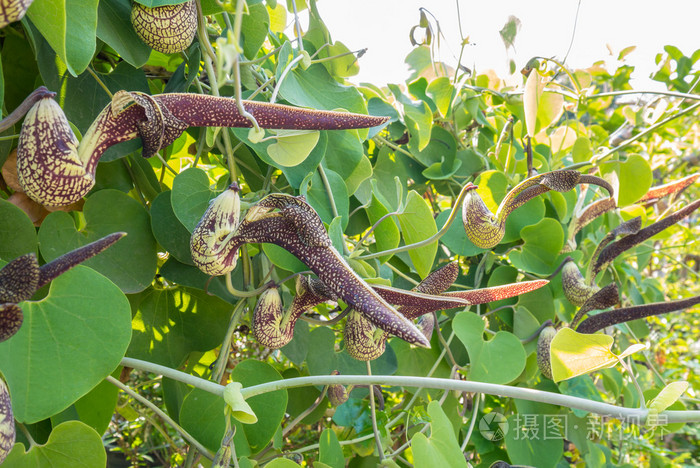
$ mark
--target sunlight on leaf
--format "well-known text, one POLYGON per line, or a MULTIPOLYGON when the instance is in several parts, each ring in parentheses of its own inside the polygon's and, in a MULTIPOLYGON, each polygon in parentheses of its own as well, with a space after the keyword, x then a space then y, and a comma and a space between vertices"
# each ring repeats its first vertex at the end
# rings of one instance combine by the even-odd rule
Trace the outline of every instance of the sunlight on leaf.
POLYGON ((291 167, 300 164, 306 159, 318 142, 319 136, 319 131, 311 131, 302 133, 296 130, 288 131, 277 130, 277 142, 268 146, 267 150, 269 155, 272 160, 281 166, 286 167, 291 167))

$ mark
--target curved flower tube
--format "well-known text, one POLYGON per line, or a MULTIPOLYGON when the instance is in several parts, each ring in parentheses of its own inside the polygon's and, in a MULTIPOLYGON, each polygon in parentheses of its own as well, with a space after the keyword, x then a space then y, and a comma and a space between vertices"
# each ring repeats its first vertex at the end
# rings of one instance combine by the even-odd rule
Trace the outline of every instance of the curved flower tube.
POLYGON ((570 191, 578 184, 587 183, 601 186, 606 189, 612 198, 613 188, 604 180, 598 177, 579 173, 574 170, 560 170, 540 174, 529 178, 514 187, 501 202, 495 215, 488 209, 475 190, 479 187, 470 183, 465 187, 468 191, 464 200, 462 210, 463 224, 468 238, 479 248, 489 249, 497 245, 505 235, 505 225, 507 218, 511 212, 533 198, 551 190, 562 192, 570 191))
MULTIPOLYGON (((111 102, 103 109, 78 143, 61 108, 52 98, 55 94, 42 87, 27 98, 27 104, 21 106, 23 110, 31 104, 20 133, 17 154, 18 177, 21 187, 36 202, 49 206, 67 206, 79 200, 93 187, 96 167, 101 155, 110 147, 118 143, 140 137, 143 144, 142 156, 149 157, 170 144, 190 126, 251 127, 252 123, 238 111, 236 100, 231 98, 184 93, 164 94, 153 96, 138 92, 118 91, 111 102)), ((311 110, 282 105, 250 101, 244 101, 243 106, 263 128, 313 130, 365 128, 383 124, 388 118, 340 112, 311 110)), ((10 116, 15 123, 19 117, 14 113, 10 116)), ((4 120, 0 127, 7 126, 9 121, 4 120)))
POLYGON ((235 233, 230 239, 232 251, 236 250, 246 243, 273 243, 287 250, 307 265, 332 292, 337 297, 345 301, 349 306, 361 313, 373 323, 386 331, 414 344, 429 348, 429 343, 415 325, 400 314, 355 273, 343 258, 333 247, 319 216, 303 198, 284 194, 270 194, 251 208, 246 215, 235 233))

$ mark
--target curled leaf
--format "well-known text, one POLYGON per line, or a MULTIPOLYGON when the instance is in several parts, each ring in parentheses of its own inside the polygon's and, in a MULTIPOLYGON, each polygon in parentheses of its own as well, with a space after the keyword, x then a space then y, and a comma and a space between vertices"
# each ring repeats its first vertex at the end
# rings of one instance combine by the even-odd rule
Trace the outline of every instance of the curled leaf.
POLYGON ((225 386, 223 397, 230 410, 233 417, 244 424, 254 424, 259 420, 252 409, 246 401, 242 394, 242 384, 239 382, 231 382, 225 386))

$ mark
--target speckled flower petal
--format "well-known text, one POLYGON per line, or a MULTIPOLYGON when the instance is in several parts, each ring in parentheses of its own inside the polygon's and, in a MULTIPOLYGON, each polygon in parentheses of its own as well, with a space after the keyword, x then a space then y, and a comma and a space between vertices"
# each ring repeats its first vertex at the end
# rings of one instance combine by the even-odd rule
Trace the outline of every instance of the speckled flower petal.
POLYGON ((18 332, 23 322, 23 313, 19 305, 11 303, 0 304, 0 343, 10 338, 18 332))
POLYGON ((40 275, 39 265, 35 254, 31 253, 19 257, 11 261, 0 270, 0 303, 18 303, 30 299, 38 287, 40 275))

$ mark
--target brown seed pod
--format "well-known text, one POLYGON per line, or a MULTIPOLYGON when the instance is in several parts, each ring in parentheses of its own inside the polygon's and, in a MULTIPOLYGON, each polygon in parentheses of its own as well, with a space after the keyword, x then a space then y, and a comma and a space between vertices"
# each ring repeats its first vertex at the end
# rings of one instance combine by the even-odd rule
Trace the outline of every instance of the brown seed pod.
POLYGON ((189 0, 184 3, 150 8, 134 1, 131 12, 131 23, 139 37, 154 50, 167 54, 177 53, 183 51, 192 43, 197 27, 197 13, 195 0, 189 0))
POLYGON ((552 326, 546 326, 540 333, 537 345, 537 361, 539 369, 545 377, 552 379, 552 375, 550 355, 550 346, 553 339, 557 332, 556 328, 552 326))
POLYGON ((2 28, 13 22, 21 20, 26 13, 33 0, 2 0, 0 3, 0 28, 2 28))
MULTIPOLYGON (((333 384, 328 386, 327 395, 328 399, 332 406, 336 407, 344 403, 348 400, 349 396, 347 389, 344 385, 340 384, 333 384)), ((334 370, 331 375, 340 375, 340 371, 334 370)))

